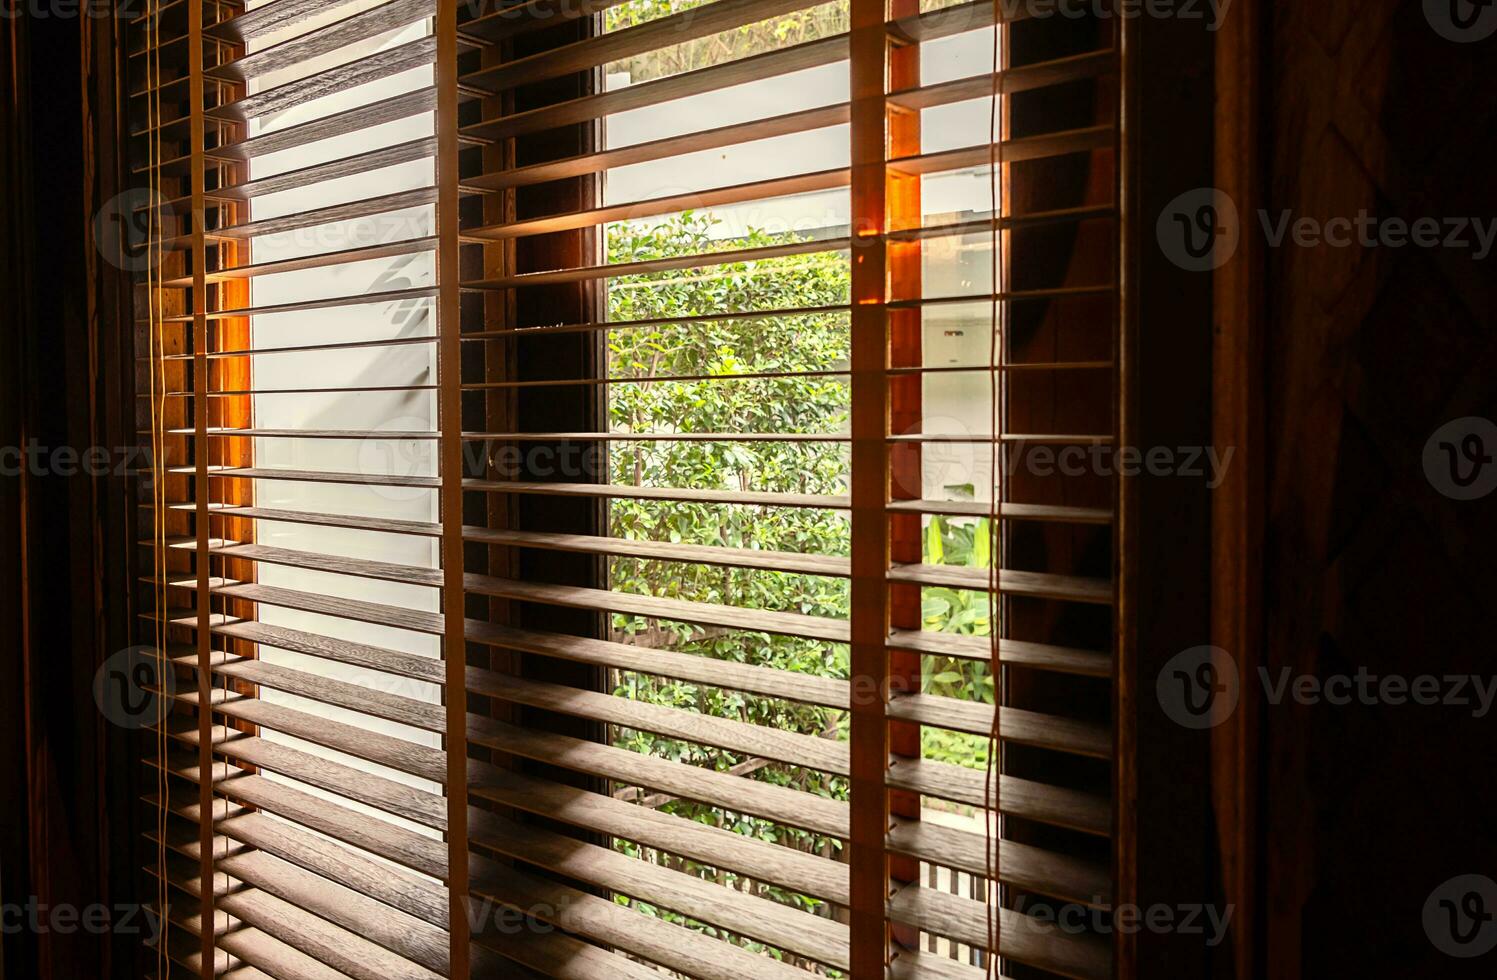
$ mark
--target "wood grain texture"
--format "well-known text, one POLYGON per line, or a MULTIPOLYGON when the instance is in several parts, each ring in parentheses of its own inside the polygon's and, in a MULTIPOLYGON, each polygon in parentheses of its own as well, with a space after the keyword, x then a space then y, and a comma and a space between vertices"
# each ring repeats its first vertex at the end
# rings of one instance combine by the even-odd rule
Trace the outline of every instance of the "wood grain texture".
MULTIPOLYGON (((1109 908, 1111 899, 1111 870, 1107 865, 1015 841, 1003 841, 998 850, 998 872, 1000 880, 1021 890, 1101 909, 1109 908)), ((934 865, 962 870, 980 877, 989 875, 991 844, 982 834, 925 820, 900 820, 889 831, 887 842, 890 852, 911 856, 934 865)))
POLYGON ((692 859, 716 867, 735 870, 750 877, 844 905, 847 901, 847 868, 836 861, 615 798, 508 771, 492 770, 474 779, 469 792, 476 797, 692 859))
POLYGON ((472 823, 471 839, 477 845, 595 886, 655 904, 834 967, 846 969, 848 951, 846 926, 776 902, 603 847, 495 816, 472 823))
MULTIPOLYGON (((343 928, 326 921, 269 892, 258 889, 248 889, 225 897, 222 902, 224 911, 311 957, 329 969, 329 975, 357 980, 440 980, 441 975, 395 954, 343 928)), ((313 889, 325 888, 320 882, 313 882, 313 889)))
POLYGON ((847 621, 796 613, 753 609, 717 604, 643 596, 605 590, 501 579, 475 574, 465 576, 464 586, 467 593, 567 606, 602 609, 642 616, 714 625, 735 629, 801 636, 833 642, 846 642, 849 635, 847 621))
MULTIPOLYGON (((309 913, 440 975, 447 975, 447 931, 389 906, 355 889, 312 873, 263 851, 254 851, 231 858, 223 866, 225 872, 309 913)), ((403 969, 403 964, 395 963, 395 969, 403 969)))
POLYGON ((483 68, 462 76, 463 82, 494 92, 555 77, 725 31, 813 6, 815 0, 718 0, 708 6, 654 19, 639 25, 483 68))
POLYGON ((220 832, 330 880, 344 884, 391 907, 408 913, 432 925, 446 929, 448 906, 446 889, 427 878, 371 858, 361 852, 257 812, 251 812, 219 821, 216 826, 220 832))
MULTIPOLYGON (((835 679, 616 642, 519 629, 469 619, 467 633, 468 641, 628 671, 635 671, 768 696, 835 707, 847 707, 850 702, 849 684, 835 679)), ((485 674, 475 668, 473 676, 481 679, 485 674)))
MULTIPOLYGON (((208 70, 206 74, 211 78, 239 81, 283 71, 431 15, 436 6, 434 0, 390 0, 379 5, 273 45, 225 62, 208 70)), ((286 26, 283 19, 277 23, 278 31, 286 26)))
MULTIPOLYGON (((1111 805, 1105 797, 1005 775, 1000 779, 1001 812, 1099 836, 1111 834, 1111 805)), ((984 771, 926 759, 898 760, 890 769, 887 782, 892 786, 935 797, 976 806, 987 804, 987 781, 984 771)))
MULTIPOLYGON (((1005 909, 998 909, 1001 924, 999 955, 1009 959, 1078 980, 1104 980, 1112 976, 1110 950, 1107 942, 1096 935, 1075 935, 1051 923, 1005 909)), ((907 885, 889 898, 890 917, 972 946, 983 947, 988 943, 987 911, 982 903, 919 885, 907 885)))
POLYGON ((659 919, 577 889, 497 865, 485 874, 474 877, 473 892, 565 928, 570 932, 615 948, 632 950, 645 959, 703 980, 740 980, 748 976, 760 980, 806 980, 809 973, 659 919))
POLYGON ((528 730, 507 723, 472 716, 469 721, 469 739, 480 745, 547 764, 677 796, 769 819, 782 824, 840 838, 847 836, 847 806, 842 803, 791 789, 579 739, 528 730))

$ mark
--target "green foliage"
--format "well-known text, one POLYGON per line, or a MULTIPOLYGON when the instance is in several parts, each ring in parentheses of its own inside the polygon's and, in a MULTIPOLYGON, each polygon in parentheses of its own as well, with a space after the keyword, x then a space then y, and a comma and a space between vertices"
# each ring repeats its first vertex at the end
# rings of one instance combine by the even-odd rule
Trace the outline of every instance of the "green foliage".
MULTIPOLYGON (((849 425, 850 392, 846 375, 731 380, 736 374, 845 371, 849 354, 848 319, 843 311, 763 318, 752 311, 819 307, 849 302, 848 260, 836 252, 619 278, 610 283, 608 317, 615 322, 744 311, 742 318, 618 329, 609 336, 611 378, 705 377, 712 380, 614 382, 608 389, 609 426, 617 432, 768 433, 838 433, 849 425)), ((610 454, 610 481, 627 485, 835 494, 847 490, 848 460, 843 443, 775 442, 622 442, 610 454)), ((834 555, 850 553, 847 516, 833 511, 615 500, 610 509, 611 534, 622 538, 834 555)), ((611 586, 618 591, 845 619, 850 603, 845 580, 639 559, 611 561, 611 586)), ((821 676, 849 677, 846 645, 618 615, 613 617, 614 639, 705 657, 821 676)), ((846 712, 625 671, 616 676, 616 695, 814 736, 848 737, 846 712)), ((615 225, 607 231, 607 258, 614 263, 766 245, 794 239, 755 231, 731 241, 712 238, 716 221, 706 214, 686 213, 654 225, 615 225)), ((689 801, 673 800, 660 807, 664 812, 830 857, 841 846, 835 840, 689 801)), ((992 535, 988 520, 961 525, 936 517, 926 531, 926 562, 982 568, 991 563, 992 535)), ((988 636, 992 625, 984 595, 968 591, 931 588, 922 596, 925 629, 988 636)), ((724 772, 753 762, 741 755, 634 730, 615 729, 614 744, 630 750, 724 772)), ((986 664, 927 656, 922 687, 929 693, 992 702, 994 685, 986 664)), ((845 779, 762 761, 747 777, 838 799, 848 798, 845 779)), ((924 742, 926 757, 980 768, 987 764, 988 740, 927 727, 924 742)), ((649 853, 621 840, 618 848, 725 884, 742 886, 739 875, 676 857, 649 853)), ((754 892, 811 912, 827 910, 820 900, 755 881, 754 892)), ((642 904, 640 908, 711 934, 715 929, 642 904)), ((746 948, 780 953, 737 939, 746 948)))
MULTIPOLYGON (((845 32, 849 25, 848 0, 833 1, 698 39, 691 40, 639 55, 609 66, 609 71, 627 73, 633 83, 693 70, 728 61, 845 32)), ((708 6, 713 0, 631 0, 605 12, 605 30, 610 32, 708 6)))
MULTIPOLYGON (((841 305, 849 300, 846 256, 827 253, 613 279, 609 291, 609 319, 619 321, 746 311, 745 318, 621 329, 610 334, 611 378, 705 377, 711 379, 609 384, 609 421, 613 431, 721 433, 837 433, 847 426, 850 395, 846 375, 732 380, 736 374, 845 371, 849 352, 846 313, 814 313, 785 317, 754 316, 752 311, 841 305)), ((677 442, 620 443, 610 456, 611 481, 619 484, 826 494, 845 492, 848 463, 844 445, 833 442, 677 442)), ((830 510, 704 505, 615 499, 610 510, 611 534, 625 538, 820 554, 848 554, 849 534, 846 516, 830 510)), ((611 561, 611 585, 615 590, 720 604, 845 618, 849 599, 845 580, 639 559, 611 561)), ((614 639, 701 656, 821 676, 848 677, 846 645, 616 615, 613 620, 614 639)), ((814 736, 838 731, 841 712, 637 673, 619 673, 615 694, 814 736)), ((774 244, 792 239, 752 231, 742 239, 714 240, 711 217, 688 212, 657 225, 612 225, 607 236, 608 261, 621 262, 774 244)), ((689 801, 673 800, 662 811, 803 850, 832 855, 838 841, 689 801)), ((746 756, 620 728, 613 742, 630 750, 722 771, 756 763, 746 756)), ((847 797, 846 780, 799 768, 762 764, 747 777, 839 799, 847 797)), ((756 882, 755 893, 813 912, 826 909, 820 900, 756 882)), ((738 875, 673 857, 650 855, 684 871, 730 884, 741 884, 738 875)), ((653 913, 707 932, 715 931, 655 908, 653 913)))

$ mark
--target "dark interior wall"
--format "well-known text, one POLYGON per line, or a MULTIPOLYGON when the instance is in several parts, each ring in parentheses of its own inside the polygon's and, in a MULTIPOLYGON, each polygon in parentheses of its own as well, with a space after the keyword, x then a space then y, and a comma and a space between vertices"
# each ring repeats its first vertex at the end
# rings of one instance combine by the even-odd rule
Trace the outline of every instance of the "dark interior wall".
POLYGON ((131 364, 119 345, 127 335, 115 328, 128 285, 94 245, 93 218, 117 190, 116 174, 94 154, 95 134, 113 125, 111 18, 80 19, 74 16, 0 18, 0 73, 4 76, 0 123, 0 707, 0 901, 43 925, 15 930, 15 912, 8 912, 3 939, 5 977, 119 977, 142 936, 111 928, 84 928, 80 915, 92 905, 110 906, 105 920, 116 925, 124 909, 113 904, 135 900, 131 881, 138 828, 127 826, 134 794, 132 733, 106 722, 91 696, 95 673, 110 653, 128 645, 128 489, 118 448, 135 442, 126 429, 131 364), (107 451, 107 461, 83 471, 80 462, 92 446, 107 451))
MULTIPOLYGON (((1268 284, 1264 331, 1265 477, 1264 623, 1267 667, 1320 677, 1356 673, 1497 675, 1492 641, 1497 632, 1496 496, 1466 503, 1443 496, 1426 477, 1421 456, 1437 428, 1466 415, 1497 419, 1497 355, 1493 316, 1497 258, 1478 259, 1471 247, 1306 248, 1287 245, 1266 250, 1268 284)), ((1440 954, 1424 931, 1421 912, 1432 890, 1457 874, 1497 875, 1497 716, 1474 719, 1471 706, 1353 704, 1263 705, 1262 877, 1268 977, 1492 976, 1495 953, 1465 961, 1440 954)), ((1497 145, 1497 35, 1478 43, 1454 43, 1435 32, 1418 0, 1272 4, 1265 48, 1267 204, 1273 218, 1290 208, 1295 217, 1468 218, 1497 219, 1497 188, 1490 171, 1497 145)), ((1244 233, 1263 234, 1255 216, 1243 215, 1244 233)))

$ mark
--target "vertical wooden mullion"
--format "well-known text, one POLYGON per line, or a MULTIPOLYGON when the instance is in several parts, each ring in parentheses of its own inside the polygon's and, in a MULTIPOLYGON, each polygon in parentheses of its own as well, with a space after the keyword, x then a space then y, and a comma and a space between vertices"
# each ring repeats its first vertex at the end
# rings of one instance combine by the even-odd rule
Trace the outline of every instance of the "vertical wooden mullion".
POLYGON ((447 773, 450 972, 451 980, 467 980, 470 971, 469 924, 466 901, 468 893, 467 770, 463 553, 463 475, 460 296, 458 91, 457 0, 439 0, 436 16, 437 57, 436 61, 437 105, 435 124, 438 147, 436 160, 438 253, 439 407, 443 587, 447 773))
POLYGON ((193 426, 194 492, 196 545, 197 679, 197 706, 199 749, 200 916, 202 949, 201 976, 207 980, 215 975, 216 964, 213 825, 213 778, 210 566, 209 548, 208 399, 206 244, 204 236, 205 202, 205 137, 203 41, 203 0, 188 0, 189 137, 192 238, 193 426))
MULTIPOLYGON (((889 416, 886 269, 886 59, 885 0, 852 0, 850 33, 851 167, 851 211, 854 235, 851 253, 851 431, 851 669, 854 691, 885 692, 888 675, 889 608, 886 581, 889 558, 886 519, 888 476, 886 452, 889 416)), ((890 810, 885 786, 889 759, 889 731, 884 693, 854 698, 851 715, 851 824, 849 841, 851 975, 858 980, 883 977, 888 957, 887 907, 888 873, 885 846, 890 810)))
MULTIPOLYGON (((923 375, 919 374, 889 375, 889 431, 902 434, 923 431, 923 375)), ((896 367, 921 367, 923 310, 917 308, 888 311, 889 365, 896 367)), ((920 241, 892 242, 886 246, 890 295, 902 299, 918 298, 922 293, 922 258, 924 246, 920 241)), ((916 441, 889 445, 890 499, 905 500, 923 497, 922 445, 916 441)), ((923 223, 920 176, 887 173, 887 220, 891 229, 916 227, 923 223)), ((918 564, 923 561, 922 516, 917 514, 886 515, 891 564, 918 564)), ((915 156, 921 153, 921 111, 886 105, 888 158, 915 156)), ((890 41, 887 47, 888 90, 897 91, 920 86, 920 50, 918 42, 890 41)), ((890 628, 915 631, 922 628, 921 586, 890 584, 888 588, 890 628)), ((888 656, 890 698, 920 693, 922 655, 914 651, 891 650, 888 656)), ((921 756, 922 726, 914 722, 890 722, 889 747, 894 758, 917 759, 921 756)), ((920 820, 921 802, 918 792, 889 791, 890 818, 906 821, 920 820)), ((888 867, 891 889, 919 881, 919 859, 890 854, 888 867)), ((919 14, 920 0, 890 0, 889 19, 898 19, 919 14)), ((919 930, 902 924, 891 926, 894 939, 905 948, 918 949, 919 930)))
MULTIPOLYGON (((1135 480, 1114 480, 1113 556, 1115 593, 1113 636, 1115 733, 1113 779, 1113 897, 1115 907, 1138 904, 1140 896, 1138 867, 1139 797, 1140 782, 1138 713, 1147 689, 1135 679, 1135 665, 1140 657, 1136 628, 1138 616, 1133 585, 1140 567, 1137 543, 1140 512, 1135 480)), ((1139 111, 1139 64, 1135 55, 1136 25, 1124 18, 1115 33, 1119 62, 1119 92, 1115 148, 1117 162, 1115 180, 1119 228, 1116 260, 1118 325, 1114 333, 1114 391, 1116 402, 1113 437, 1117 446, 1138 445, 1139 419, 1138 393, 1132 379, 1137 361, 1139 305, 1134 286, 1139 280, 1139 250, 1130 228, 1140 225, 1140 187, 1135 172, 1139 149, 1134 121, 1139 111)), ((1136 931, 1119 929, 1113 936, 1114 976, 1121 979, 1138 977, 1139 945, 1136 931)))

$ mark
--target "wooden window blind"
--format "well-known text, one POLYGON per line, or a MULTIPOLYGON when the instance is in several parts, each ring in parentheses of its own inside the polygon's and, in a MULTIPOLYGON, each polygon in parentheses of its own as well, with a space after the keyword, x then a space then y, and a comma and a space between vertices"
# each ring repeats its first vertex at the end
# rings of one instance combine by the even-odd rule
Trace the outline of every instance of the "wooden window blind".
POLYGON ((149 876, 166 919, 156 972, 238 977, 860 977, 1111 976, 1113 865, 1115 520, 1119 485, 1108 466, 1120 409, 1119 59, 1124 21, 1039 17, 995 0, 518 0, 464 4, 426 0, 174 0, 130 25, 131 152, 152 250, 136 279, 139 424, 155 466, 141 486, 142 634, 161 659, 149 876))

